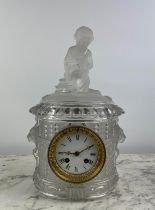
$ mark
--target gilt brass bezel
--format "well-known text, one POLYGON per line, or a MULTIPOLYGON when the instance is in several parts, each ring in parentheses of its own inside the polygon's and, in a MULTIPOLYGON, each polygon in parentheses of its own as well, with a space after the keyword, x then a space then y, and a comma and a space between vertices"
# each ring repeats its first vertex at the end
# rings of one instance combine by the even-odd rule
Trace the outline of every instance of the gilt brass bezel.
POLYGON ((90 129, 85 127, 75 126, 73 127, 68 127, 56 134, 49 145, 48 152, 48 160, 50 167, 55 174, 61 179, 67 182, 74 183, 83 183, 88 181, 92 179, 97 176, 102 169, 105 163, 106 157, 106 152, 104 144, 102 140, 95 132, 90 129), (60 167, 57 161, 56 156, 56 150, 57 146, 61 140, 62 139, 63 139, 65 135, 73 133, 75 133, 76 132, 81 132, 89 136, 95 143, 97 147, 98 154, 97 159, 94 165, 87 171, 80 174, 76 174, 68 172, 67 172, 60 167))

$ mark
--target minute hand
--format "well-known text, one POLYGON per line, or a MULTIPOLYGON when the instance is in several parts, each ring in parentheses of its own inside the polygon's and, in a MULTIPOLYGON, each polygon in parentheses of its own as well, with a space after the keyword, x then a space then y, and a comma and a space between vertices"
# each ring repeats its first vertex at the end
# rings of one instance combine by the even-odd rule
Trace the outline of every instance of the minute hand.
POLYGON ((84 151, 89 149, 94 146, 94 145, 95 144, 91 145, 84 149, 78 152, 81 153, 84 151))

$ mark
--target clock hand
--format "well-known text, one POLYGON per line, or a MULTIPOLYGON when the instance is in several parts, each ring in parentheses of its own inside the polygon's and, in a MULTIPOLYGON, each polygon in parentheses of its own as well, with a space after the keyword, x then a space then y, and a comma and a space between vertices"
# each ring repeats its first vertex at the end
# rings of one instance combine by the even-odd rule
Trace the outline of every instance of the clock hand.
POLYGON ((95 144, 91 145, 80 151, 72 152, 69 151, 65 152, 58 152, 58 154, 65 154, 69 155, 73 154, 73 155, 77 156, 84 151, 89 149, 94 146, 94 145, 95 144))
POLYGON ((79 154, 86 150, 87 150, 94 146, 94 144, 91 145, 84 149, 79 152, 79 154))
POLYGON ((66 152, 58 152, 58 154, 68 154, 66 155, 75 154, 69 151, 66 152))

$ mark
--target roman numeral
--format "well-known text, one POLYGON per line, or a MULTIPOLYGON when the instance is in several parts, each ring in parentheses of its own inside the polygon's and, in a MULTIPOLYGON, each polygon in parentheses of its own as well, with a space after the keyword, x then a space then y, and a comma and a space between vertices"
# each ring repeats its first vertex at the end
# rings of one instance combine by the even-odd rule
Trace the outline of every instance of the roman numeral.
POLYGON ((93 161, 89 159, 89 162, 88 163, 92 165, 93 163, 93 161))
POLYGON ((86 167, 84 166, 83 167, 86 171, 86 167))
POLYGON ((68 170, 70 169, 70 165, 68 163, 66 166, 67 171, 68 170))
POLYGON ((84 141, 84 144, 87 140, 87 136, 84 141))
POLYGON ((65 162, 65 159, 63 158, 58 161, 61 163, 61 164, 65 162))
POLYGON ((70 136, 68 136, 67 138, 71 143, 72 140, 70 136))
POLYGON ((76 166, 75 168, 75 172, 78 172, 78 168, 76 166))
POLYGON ((76 134, 76 140, 79 140, 79 134, 76 134))
POLYGON ((96 153, 90 153, 91 156, 96 156, 96 153))

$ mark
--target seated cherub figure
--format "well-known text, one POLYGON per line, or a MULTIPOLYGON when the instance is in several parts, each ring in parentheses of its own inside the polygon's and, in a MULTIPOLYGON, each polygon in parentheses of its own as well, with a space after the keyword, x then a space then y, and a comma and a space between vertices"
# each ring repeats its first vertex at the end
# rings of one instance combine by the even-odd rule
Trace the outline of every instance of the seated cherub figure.
POLYGON ((76 45, 69 48, 66 56, 65 57, 64 64, 65 72, 64 76, 64 80, 74 91, 81 92, 87 92, 89 88, 89 82, 90 84, 89 75, 89 71, 93 66, 92 55, 91 51, 87 48, 89 44, 93 41, 93 33, 91 29, 87 27, 83 26, 79 28, 76 31, 74 36, 76 41, 76 45))

